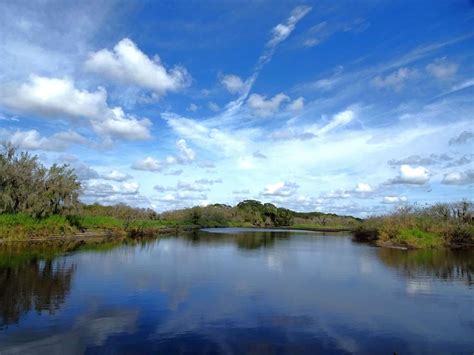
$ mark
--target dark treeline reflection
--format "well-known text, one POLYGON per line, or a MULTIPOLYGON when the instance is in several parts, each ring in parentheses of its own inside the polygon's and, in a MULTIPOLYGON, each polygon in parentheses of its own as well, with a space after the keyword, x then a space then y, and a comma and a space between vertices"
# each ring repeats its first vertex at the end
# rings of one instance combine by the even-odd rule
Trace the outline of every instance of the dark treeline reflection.
POLYGON ((469 286, 474 285, 474 259, 472 251, 468 250, 402 250, 383 248, 378 248, 378 256, 385 265, 395 268, 400 271, 406 276, 415 278, 419 277, 428 276, 443 280, 459 280, 463 281, 469 286))
MULTIPOLYGON (((64 302, 70 290, 72 277, 75 271, 75 266, 59 260, 31 258, 27 258, 23 256, 10 256, 8 264, 4 259, 0 265, 0 329, 14 323, 18 323, 21 317, 31 311, 53 313, 59 309, 64 302)), ((6 258, 6 255, 0 255, 1 258, 6 258)))
POLYGON ((182 236, 182 237, 196 245, 203 243, 206 244, 220 244, 224 243, 229 244, 235 244, 238 248, 251 250, 253 249, 266 248, 270 248, 274 246, 276 242, 280 241, 289 240, 292 232, 277 231, 279 232, 268 231, 248 232, 241 232, 233 234, 227 233, 212 233, 201 231, 193 231, 195 232, 190 232, 182 236))

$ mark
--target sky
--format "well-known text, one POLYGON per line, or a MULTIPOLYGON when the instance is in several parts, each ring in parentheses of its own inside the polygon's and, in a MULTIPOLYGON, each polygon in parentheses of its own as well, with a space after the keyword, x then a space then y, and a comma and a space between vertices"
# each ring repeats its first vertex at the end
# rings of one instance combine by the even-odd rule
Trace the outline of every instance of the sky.
POLYGON ((464 0, 442 1, 282 1, 40 1, 0 1, 0 139, 37 155, 45 165, 69 163, 82 183, 81 201, 148 207, 160 211, 213 203, 235 204, 246 199, 255 199, 300 211, 318 211, 365 216, 384 213, 405 204, 429 204, 474 198, 474 1, 464 0))

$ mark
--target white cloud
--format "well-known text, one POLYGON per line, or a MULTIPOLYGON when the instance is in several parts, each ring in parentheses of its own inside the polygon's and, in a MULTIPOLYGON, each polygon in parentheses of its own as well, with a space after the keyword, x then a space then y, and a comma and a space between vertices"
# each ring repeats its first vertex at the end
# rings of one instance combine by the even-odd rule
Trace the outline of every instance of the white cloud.
POLYGON ((80 181, 83 181, 100 178, 98 172, 94 169, 80 162, 77 162, 73 164, 70 164, 70 166, 74 171, 75 174, 80 181))
POLYGON ((265 96, 254 94, 250 95, 247 101, 248 106, 252 111, 256 115, 260 117, 267 117, 278 112, 282 103, 290 100, 288 96, 282 93, 279 93, 272 98, 267 100, 265 96))
POLYGON ((87 142, 86 138, 85 138, 76 132, 72 131, 59 132, 49 137, 44 137, 36 130, 32 130, 24 131, 18 130, 12 133, 12 132, 5 130, 0 130, 0 136, 3 139, 8 140, 13 144, 21 149, 30 150, 60 151, 65 150, 73 144, 82 144, 87 142))
POLYGON ((379 88, 391 88, 395 90, 400 90, 403 86, 406 81, 416 77, 417 72, 408 68, 400 68, 397 70, 390 74, 385 77, 380 76, 376 76, 372 81, 373 85, 379 88))
POLYGON ((229 75, 224 75, 221 80, 221 84, 232 94, 241 94, 245 92, 246 91, 247 85, 239 76, 231 74, 227 74, 229 75))
POLYGON ((162 170, 164 168, 161 162, 151 157, 144 158, 146 159, 136 161, 132 166, 132 169, 139 170, 149 171, 154 172, 158 172, 162 170))
POLYGON ((385 196, 383 199, 383 203, 389 204, 393 204, 405 202, 407 201, 407 198, 403 196, 385 196))
POLYGON ((463 185, 474 184, 474 170, 467 170, 469 171, 461 172, 452 172, 444 175, 443 179, 442 179, 441 183, 447 185, 463 185))
POLYGON ((187 145, 186 141, 183 139, 179 139, 176 143, 177 148, 180 154, 179 159, 184 162, 191 162, 195 160, 196 156, 196 154, 193 149, 189 148, 187 145))
POLYGON ((461 83, 456 85, 452 87, 449 93, 456 92, 474 86, 474 79, 471 78, 471 79, 466 80, 461 83))
POLYGON ((208 104, 208 108, 212 111, 216 112, 220 110, 219 104, 218 106, 215 102, 210 101, 208 104))
POLYGON ((107 112, 107 115, 100 120, 93 119, 91 122, 93 129, 98 135, 118 137, 128 140, 145 140, 151 138, 150 129, 152 124, 150 120, 146 119, 138 119, 132 116, 127 116, 120 107, 115 107, 107 112))
POLYGON ((191 183, 180 181, 179 180, 177 184, 175 190, 179 192, 184 192, 182 191, 189 192, 202 192, 209 191, 209 189, 202 186, 200 186, 204 184, 191 183))
POLYGON ((140 140, 150 138, 151 121, 147 119, 141 119, 125 114, 121 107, 110 108, 107 104, 107 94, 105 89, 99 87, 95 92, 77 89, 71 79, 50 78, 32 75, 28 83, 18 85, 12 84, 6 85, 0 89, 0 103, 10 109, 16 111, 42 117, 74 119, 86 119, 96 133, 106 137, 116 137, 131 140, 140 140))
POLYGON ((304 108, 304 99, 303 97, 299 97, 291 102, 287 107, 287 110, 295 112, 299 112, 300 111, 304 108))
MULTIPOLYGON (((174 165, 179 164, 187 164, 191 163, 195 160, 196 156, 194 150, 188 147, 186 142, 183 138, 176 141, 176 147, 178 151, 178 156, 168 156, 163 160, 161 161, 152 157, 148 157, 142 160, 138 160, 132 164, 132 169, 139 170, 149 171, 154 172, 160 172, 174 165)), ((180 170, 176 170, 167 173, 167 175, 179 175, 183 172, 180 170)))
POLYGON ((237 163, 238 167, 243 170, 250 170, 255 168, 256 166, 254 160, 250 157, 239 157, 237 163))
POLYGON ((355 117, 356 116, 354 111, 350 109, 349 109, 342 111, 334 115, 331 121, 316 132, 317 135, 321 135, 339 127, 344 126, 351 122, 355 117))
POLYGON ((134 195, 138 194, 139 190, 139 184, 135 182, 124 182, 119 185, 95 181, 89 181, 85 186, 84 195, 90 197, 106 197, 117 194, 122 195, 134 195))
POLYGON ((270 184, 266 185, 263 192, 261 192, 261 195, 266 196, 276 196, 285 197, 293 195, 297 190, 299 186, 297 184, 290 182, 276 182, 278 183, 270 184))
POLYGON ((69 118, 100 117, 106 110, 106 104, 107 94, 104 88, 99 87, 96 92, 91 92, 75 88, 74 82, 66 78, 63 79, 43 77, 35 75, 31 75, 28 83, 24 83, 19 85, 13 84, 5 84, 0 91, 0 103, 11 109, 20 112, 24 112, 39 116, 58 118, 69 118))
POLYGON ((107 180, 111 180, 121 182, 128 180, 132 178, 132 176, 126 173, 114 169, 106 173, 100 175, 100 178, 107 180))
POLYGON ((192 103, 188 106, 187 110, 193 112, 197 111, 199 108, 199 106, 193 103, 192 103))
POLYGON ((263 54, 259 57, 258 62, 254 71, 254 75, 257 75, 264 65, 270 61, 275 51, 277 46, 287 38, 288 38, 295 28, 296 24, 312 9, 308 6, 298 6, 294 8, 289 17, 285 23, 281 23, 275 26, 272 30, 271 38, 266 44, 266 49, 263 54))
POLYGON ((103 49, 90 54, 85 64, 85 68, 90 71, 95 72, 108 78, 152 90, 157 94, 162 95, 169 91, 176 91, 189 85, 190 81, 190 77, 185 68, 176 66, 168 71, 161 62, 160 58, 156 55, 151 59, 138 48, 132 40, 125 38, 116 44, 113 50, 103 49))
POLYGON ((447 61, 446 57, 442 57, 444 58, 439 58, 435 59, 432 63, 428 64, 426 67, 427 72, 436 78, 444 80, 453 77, 456 73, 458 69, 458 65, 455 63, 447 61))
POLYGON ((394 184, 407 184, 422 185, 428 182, 430 178, 430 171, 427 169, 421 166, 414 168, 406 164, 400 166, 400 174, 395 178, 389 181, 389 183, 394 184))
POLYGON ((118 190, 121 194, 137 194, 139 191, 139 184, 135 182, 122 182, 119 187, 118 190))
POLYGON ((365 183, 358 183, 354 191, 360 193, 369 193, 373 191, 372 187, 369 184, 365 183))
POLYGON ((192 142, 208 149, 217 149, 221 152, 227 153, 234 152, 238 152, 244 150, 245 146, 245 142, 241 138, 243 135, 232 134, 216 128, 211 128, 202 123, 170 113, 165 113, 161 115, 167 122, 170 127, 174 130, 177 135, 184 137, 192 142))
POLYGON ((272 31, 272 36, 267 45, 269 47, 273 47, 277 45, 284 40, 291 34, 294 29, 296 24, 311 10, 311 7, 305 6, 297 6, 292 12, 290 16, 285 23, 281 23, 275 26, 272 31))

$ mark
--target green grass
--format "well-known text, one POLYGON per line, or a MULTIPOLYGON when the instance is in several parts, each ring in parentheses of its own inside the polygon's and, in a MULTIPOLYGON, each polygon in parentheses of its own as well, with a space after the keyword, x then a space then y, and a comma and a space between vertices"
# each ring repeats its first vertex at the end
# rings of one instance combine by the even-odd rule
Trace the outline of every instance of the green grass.
POLYGON ((131 221, 128 225, 128 227, 133 228, 158 228, 169 227, 173 227, 178 225, 178 221, 168 220, 142 220, 138 219, 140 220, 135 220, 131 221))
POLYGON ((87 229, 117 229, 124 228, 124 222, 121 220, 114 217, 102 216, 82 216, 78 218, 78 223, 80 227, 87 229))
POLYGON ((72 227, 64 216, 56 215, 49 217, 40 219, 31 217, 25 214, 0 214, 0 238, 13 239, 22 239, 33 236, 40 236, 69 233, 75 229, 72 227))
POLYGON ((442 237, 430 232, 425 232, 415 228, 410 229, 401 229, 398 234, 394 241, 398 243, 403 244, 417 248, 438 248, 443 245, 443 241, 442 237))
POLYGON ((116 232, 120 234, 129 233, 146 233, 151 234, 160 229, 168 227, 177 227, 180 225, 178 221, 172 220, 161 220, 139 219, 128 221, 119 218, 108 216, 84 215, 67 215, 69 216, 56 215, 45 218, 35 218, 22 213, 18 214, 0 214, 0 239, 17 240, 23 240, 34 237, 45 237, 53 235, 71 235, 85 230, 90 232, 106 230, 116 232))

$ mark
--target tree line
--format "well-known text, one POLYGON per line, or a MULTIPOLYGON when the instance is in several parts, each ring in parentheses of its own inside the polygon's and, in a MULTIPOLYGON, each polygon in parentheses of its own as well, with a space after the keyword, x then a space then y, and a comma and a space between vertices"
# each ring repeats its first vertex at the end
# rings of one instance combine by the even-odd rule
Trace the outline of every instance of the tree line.
POLYGON ((53 164, 49 169, 40 163, 37 156, 33 156, 27 152, 19 152, 11 143, 4 143, 1 148, 0 155, 0 213, 24 213, 36 217, 45 217, 71 210, 78 206, 78 200, 81 186, 73 170, 66 165, 53 164))

